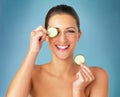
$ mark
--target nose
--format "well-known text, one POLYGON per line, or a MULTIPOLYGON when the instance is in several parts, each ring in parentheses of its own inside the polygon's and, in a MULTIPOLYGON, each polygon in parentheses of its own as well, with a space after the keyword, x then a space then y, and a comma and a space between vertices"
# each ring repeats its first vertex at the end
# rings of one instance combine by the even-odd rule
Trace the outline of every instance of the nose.
POLYGON ((63 43, 65 43, 67 41, 67 37, 65 33, 66 32, 60 32, 58 38, 59 36, 59 41, 63 43))

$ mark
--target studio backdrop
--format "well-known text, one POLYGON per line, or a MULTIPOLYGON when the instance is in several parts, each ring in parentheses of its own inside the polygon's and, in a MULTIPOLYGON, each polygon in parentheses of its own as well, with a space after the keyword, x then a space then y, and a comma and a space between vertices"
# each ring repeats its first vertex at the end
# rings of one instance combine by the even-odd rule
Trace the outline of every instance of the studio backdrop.
MULTIPOLYGON (((40 25, 44 26, 44 22, 45 16, 47 12, 51 7, 56 5, 59 4, 66 4, 72 6, 77 12, 80 18, 80 27, 82 31, 82 35, 80 40, 77 45, 76 52, 75 50, 75 55, 79 53, 84 54, 86 58, 86 65, 91 66, 98 66, 106 70, 109 76, 109 97, 120 97, 120 84, 119 86, 120 78, 120 37, 120 4, 119 0, 1 0, 0 3, 0 97, 5 97, 5 95, 9 85, 15 74, 19 68, 26 54, 29 47, 30 32, 40 25)), ((49 43, 45 42, 42 47, 42 49, 39 54, 36 61, 37 64, 42 64, 50 61, 51 59, 51 55, 48 44, 49 43)))

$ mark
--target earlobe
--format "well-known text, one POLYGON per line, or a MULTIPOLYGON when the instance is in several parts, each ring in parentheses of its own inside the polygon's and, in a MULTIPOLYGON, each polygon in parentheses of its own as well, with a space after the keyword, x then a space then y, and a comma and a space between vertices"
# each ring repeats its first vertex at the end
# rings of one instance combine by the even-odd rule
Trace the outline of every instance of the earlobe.
POLYGON ((78 41, 79 41, 82 34, 82 33, 81 29, 78 33, 78 41))

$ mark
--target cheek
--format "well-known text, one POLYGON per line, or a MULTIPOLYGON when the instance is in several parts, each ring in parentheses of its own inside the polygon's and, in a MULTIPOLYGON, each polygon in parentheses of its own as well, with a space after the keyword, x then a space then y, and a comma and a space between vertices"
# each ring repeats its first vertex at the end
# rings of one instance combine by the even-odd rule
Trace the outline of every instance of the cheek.
POLYGON ((70 38, 69 40, 72 47, 73 48, 75 48, 78 41, 78 39, 76 38, 70 38))
POLYGON ((48 38, 48 42, 49 46, 52 46, 55 42, 55 40, 53 39, 48 38))
POLYGON ((79 36, 77 35, 74 36, 76 37, 69 38, 70 41, 74 48, 75 48, 79 40, 79 36))
POLYGON ((76 43, 79 39, 77 35, 73 36, 70 37, 69 35, 68 40, 74 43, 76 43))

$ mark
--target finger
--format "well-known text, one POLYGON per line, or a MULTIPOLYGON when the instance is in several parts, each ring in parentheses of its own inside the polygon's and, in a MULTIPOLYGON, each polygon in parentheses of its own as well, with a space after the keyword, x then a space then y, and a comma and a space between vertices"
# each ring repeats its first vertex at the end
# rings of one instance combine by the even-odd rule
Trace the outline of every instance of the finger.
POLYGON ((43 27, 41 27, 42 31, 46 33, 45 34, 49 35, 48 34, 48 31, 43 27))
POLYGON ((40 40, 40 41, 44 41, 46 37, 45 29, 42 29, 42 27, 40 27, 38 28, 32 32, 32 36, 40 40), (39 30, 38 31, 38 29, 39 29, 39 30))
POLYGON ((38 39, 40 39, 41 38, 43 34, 42 31, 33 31, 32 33, 32 37, 34 37, 38 39))
POLYGON ((41 32, 42 30, 43 34, 41 41, 45 41, 46 39, 47 34, 48 36, 47 32, 48 34, 47 30, 43 27, 41 27, 41 32))
POLYGON ((42 42, 46 40, 46 34, 44 32, 43 35, 41 38, 41 40, 42 42))
POLYGON ((81 71, 81 74, 84 80, 84 81, 88 81, 89 79, 88 74, 86 72, 86 70, 85 72, 82 68, 80 71, 81 71))
POLYGON ((42 29, 42 26, 41 25, 34 30, 34 31, 38 31, 42 29))
POLYGON ((85 80, 85 75, 82 71, 81 69, 76 75, 76 77, 79 83, 80 80, 80 82, 84 82, 85 80))
POLYGON ((86 81, 92 81, 93 79, 93 77, 86 69, 82 68, 82 70, 81 70, 84 77, 86 81))
POLYGON ((39 26, 39 27, 34 30, 37 31, 42 31, 46 34, 48 35, 48 33, 46 29, 42 26, 39 26))
MULTIPOLYGON (((88 69, 86 70, 86 68, 83 68, 88 66, 85 66, 85 64, 84 63, 80 63, 81 71, 85 79, 85 80, 89 80, 89 77, 91 77, 91 74, 89 74, 90 71, 88 69)), ((91 79, 91 78, 90 78, 91 79)))
POLYGON ((81 66, 82 66, 86 65, 83 63, 78 64, 81 66))
POLYGON ((93 74, 89 68, 87 66, 83 65, 81 66, 83 67, 81 67, 85 73, 91 77, 92 79, 96 79, 95 78, 93 74))

